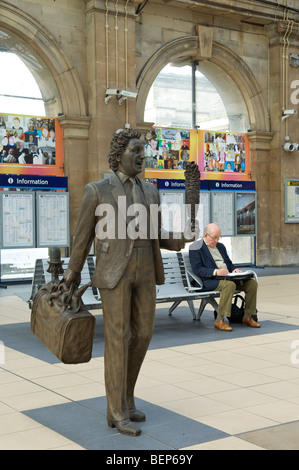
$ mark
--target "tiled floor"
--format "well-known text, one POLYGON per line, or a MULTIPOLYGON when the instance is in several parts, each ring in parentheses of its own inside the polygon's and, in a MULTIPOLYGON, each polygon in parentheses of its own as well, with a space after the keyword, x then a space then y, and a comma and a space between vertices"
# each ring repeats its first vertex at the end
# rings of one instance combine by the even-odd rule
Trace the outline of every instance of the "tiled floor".
POLYGON ((148 419, 140 425, 143 434, 135 438, 121 435, 114 429, 108 428, 105 417, 106 405, 103 366, 104 339, 101 311, 94 312, 97 320, 92 360, 88 364, 63 365, 49 352, 30 331, 30 311, 26 302, 26 287, 10 286, 7 290, 1 289, 0 297, 0 352, 0 449, 54 449, 159 450, 166 451, 179 449, 193 451, 204 449, 250 450, 261 449, 299 449, 299 274, 278 276, 262 276, 259 280, 258 316, 262 326, 258 330, 235 324, 232 332, 220 332, 214 329, 212 311, 206 310, 200 322, 193 321, 188 308, 184 303, 175 310, 172 317, 168 316, 167 305, 158 305, 155 332, 138 380, 136 394, 138 407, 146 413, 148 419))

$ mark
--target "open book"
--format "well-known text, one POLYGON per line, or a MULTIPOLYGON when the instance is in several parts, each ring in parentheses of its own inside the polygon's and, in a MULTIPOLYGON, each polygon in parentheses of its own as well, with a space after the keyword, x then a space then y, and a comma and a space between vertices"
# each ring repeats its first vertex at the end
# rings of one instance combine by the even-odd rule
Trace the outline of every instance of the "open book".
POLYGON ((236 280, 237 281, 246 280, 252 278, 256 278, 254 279, 258 282, 257 276, 255 272, 251 270, 247 270, 239 273, 229 273, 225 275, 221 276, 214 276, 218 279, 236 280))

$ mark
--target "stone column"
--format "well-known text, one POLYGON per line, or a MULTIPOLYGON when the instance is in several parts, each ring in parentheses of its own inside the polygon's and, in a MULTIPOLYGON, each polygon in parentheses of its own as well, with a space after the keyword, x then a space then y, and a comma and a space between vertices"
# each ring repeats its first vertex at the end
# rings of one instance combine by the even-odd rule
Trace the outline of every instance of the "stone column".
POLYGON ((136 124, 136 100, 132 97, 120 102, 115 95, 105 101, 107 88, 136 92, 135 38, 135 7, 134 2, 123 0, 118 1, 92 0, 86 0, 87 61, 88 91, 88 108, 91 119, 89 138, 88 173, 90 182, 103 178, 103 174, 109 171, 107 156, 113 134, 117 129, 128 127, 134 128, 136 124))
POLYGON ((79 116, 66 116, 62 115, 57 117, 63 129, 63 142, 64 164, 64 173, 68 178, 68 188, 70 196, 70 235, 71 239, 74 234, 77 223, 77 218, 83 195, 84 187, 88 180, 88 143, 90 118, 79 116))
POLYGON ((267 163, 260 159, 266 157, 258 155, 258 182, 260 194, 259 198, 261 205, 265 201, 264 211, 260 210, 259 230, 263 229, 263 235, 268 241, 267 248, 260 233, 258 240, 260 258, 262 261, 267 252, 270 264, 294 264, 299 262, 299 250, 298 246, 299 232, 299 224, 285 224, 285 178, 299 178, 299 152, 286 152, 283 147, 286 142, 286 137, 291 142, 298 142, 298 114, 291 115, 283 120, 282 116, 285 109, 294 109, 298 112, 298 102, 294 102, 294 86, 298 80, 298 68, 290 65, 290 54, 299 54, 299 29, 298 24, 286 20, 267 25, 266 29, 269 39, 269 109, 271 121, 271 129, 274 134, 268 154, 267 163))
MULTIPOLYGON (((257 235, 256 256, 258 265, 272 265, 275 254, 272 250, 272 245, 273 235, 280 234, 280 223, 279 218, 275 217, 276 205, 279 200, 279 185, 277 181, 278 176, 277 173, 278 167, 273 162, 273 156, 271 150, 271 144, 274 134, 270 132, 261 132, 256 131, 247 133, 250 141, 251 159, 251 179, 256 182, 257 202, 257 207, 256 211, 257 219, 257 235), (275 205, 270 202, 275 200, 275 205)), ((278 210, 281 207, 279 203, 278 210)))

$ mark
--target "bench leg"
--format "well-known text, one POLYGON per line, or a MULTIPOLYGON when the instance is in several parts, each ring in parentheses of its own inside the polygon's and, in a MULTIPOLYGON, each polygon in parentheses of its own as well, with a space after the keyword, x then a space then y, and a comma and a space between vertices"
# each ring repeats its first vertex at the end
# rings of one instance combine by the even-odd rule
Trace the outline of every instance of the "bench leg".
POLYGON ((195 314, 194 304, 192 300, 189 300, 187 301, 193 317, 193 320, 196 320, 196 312, 195 314))
MULTIPOLYGON (((187 300, 188 304, 192 314, 194 320, 196 320, 196 315, 193 302, 192 300, 187 300)), ((169 316, 171 316, 173 311, 181 302, 180 299, 179 301, 175 301, 169 309, 169 316)))
POLYGON ((214 298, 212 297, 208 297, 210 298, 206 298, 202 299, 201 304, 200 304, 196 318, 198 320, 200 320, 202 314, 207 304, 211 304, 214 309, 214 310, 218 311, 218 304, 214 298))
POLYGON ((169 316, 171 316, 173 311, 181 302, 182 301, 175 301, 169 309, 169 316))

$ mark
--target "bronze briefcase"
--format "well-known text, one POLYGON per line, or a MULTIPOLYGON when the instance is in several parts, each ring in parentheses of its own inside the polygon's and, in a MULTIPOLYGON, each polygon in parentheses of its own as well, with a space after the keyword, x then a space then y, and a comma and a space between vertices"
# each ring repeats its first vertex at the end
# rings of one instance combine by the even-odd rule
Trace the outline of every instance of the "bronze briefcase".
POLYGON ((53 285, 50 283, 40 288, 33 300, 31 316, 31 330, 50 351, 62 362, 66 364, 73 364, 84 363, 90 361, 92 354, 93 341, 95 326, 95 318, 86 308, 81 300, 81 296, 83 292, 89 285, 83 286, 74 296, 70 295, 70 301, 64 302, 64 298, 66 294, 59 290, 59 285, 53 285))

